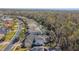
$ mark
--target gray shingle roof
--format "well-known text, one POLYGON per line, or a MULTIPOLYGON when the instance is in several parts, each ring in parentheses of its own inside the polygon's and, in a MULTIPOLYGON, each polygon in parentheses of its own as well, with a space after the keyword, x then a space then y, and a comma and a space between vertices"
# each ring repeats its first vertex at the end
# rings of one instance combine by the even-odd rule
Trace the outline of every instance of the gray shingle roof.
POLYGON ((0 29, 0 34, 5 34, 6 32, 7 31, 1 28, 0 29))

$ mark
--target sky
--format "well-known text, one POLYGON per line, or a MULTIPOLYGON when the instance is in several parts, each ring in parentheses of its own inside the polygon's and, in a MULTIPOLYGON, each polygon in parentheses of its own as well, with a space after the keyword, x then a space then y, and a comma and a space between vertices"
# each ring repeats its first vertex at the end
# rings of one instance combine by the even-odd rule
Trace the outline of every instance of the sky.
POLYGON ((0 0, 0 8, 43 8, 41 9, 49 8, 47 9, 57 8, 61 9, 61 8, 65 9, 63 8, 72 8, 70 9, 75 8, 79 8, 79 0, 0 0))

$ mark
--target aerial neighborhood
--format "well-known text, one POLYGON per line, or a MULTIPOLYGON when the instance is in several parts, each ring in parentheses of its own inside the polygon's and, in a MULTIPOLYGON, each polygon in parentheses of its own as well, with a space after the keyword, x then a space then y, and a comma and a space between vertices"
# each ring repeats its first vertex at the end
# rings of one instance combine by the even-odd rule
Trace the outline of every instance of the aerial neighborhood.
POLYGON ((36 10, 26 9, 0 9, 0 51, 79 51, 79 10, 38 10, 34 9, 36 10))

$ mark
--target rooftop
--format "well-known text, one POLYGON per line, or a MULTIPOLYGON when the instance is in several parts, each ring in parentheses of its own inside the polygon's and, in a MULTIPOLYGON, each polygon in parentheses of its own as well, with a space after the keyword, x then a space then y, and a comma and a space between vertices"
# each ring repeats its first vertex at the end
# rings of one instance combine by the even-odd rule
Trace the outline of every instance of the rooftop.
POLYGON ((4 29, 0 28, 0 34, 5 34, 6 32, 4 29))
POLYGON ((2 19, 3 21, 10 20, 14 20, 8 16, 3 16, 2 19))

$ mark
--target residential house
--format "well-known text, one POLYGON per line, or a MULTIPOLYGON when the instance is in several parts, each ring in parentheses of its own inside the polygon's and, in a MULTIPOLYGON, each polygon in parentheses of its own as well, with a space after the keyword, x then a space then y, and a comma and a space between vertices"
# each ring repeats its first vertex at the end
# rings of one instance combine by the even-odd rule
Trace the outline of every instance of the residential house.
POLYGON ((2 19, 5 27, 8 28, 12 27, 13 23, 13 19, 9 17, 6 17, 2 18, 2 19))
POLYGON ((1 40, 3 36, 5 36, 6 32, 7 34, 6 30, 5 30, 2 28, 0 28, 0 38, 1 40))

